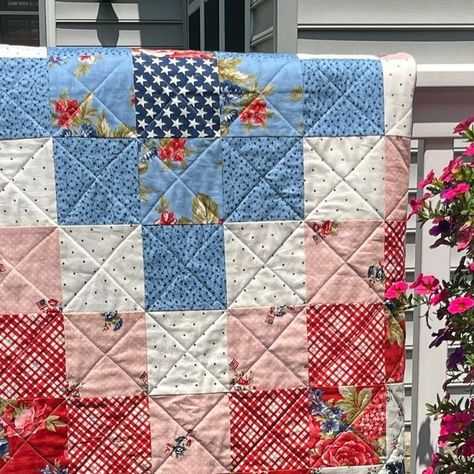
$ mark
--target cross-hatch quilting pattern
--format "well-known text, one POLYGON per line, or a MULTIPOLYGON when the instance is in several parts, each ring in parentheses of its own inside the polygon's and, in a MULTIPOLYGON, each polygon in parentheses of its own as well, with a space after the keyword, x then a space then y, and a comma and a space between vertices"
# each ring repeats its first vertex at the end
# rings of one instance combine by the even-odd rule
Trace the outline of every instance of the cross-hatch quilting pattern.
POLYGON ((0 46, 0 447, 0 473, 49 474, 167 474, 280 472, 299 474, 347 469, 356 474, 403 474, 403 379, 405 324, 383 307, 383 290, 394 280, 403 278, 406 207, 414 65, 410 57, 310 57, 291 54, 252 54, 110 48, 20 48, 0 46))

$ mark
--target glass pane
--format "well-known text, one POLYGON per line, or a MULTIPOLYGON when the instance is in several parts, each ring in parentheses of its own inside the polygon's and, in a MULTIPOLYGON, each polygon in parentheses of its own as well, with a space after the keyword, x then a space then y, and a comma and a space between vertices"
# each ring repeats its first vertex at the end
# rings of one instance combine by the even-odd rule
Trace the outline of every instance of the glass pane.
POLYGON ((219 0, 208 0, 205 4, 205 49, 209 51, 215 51, 219 49, 219 0))
POLYGON ((30 16, 26 15, 22 16, 7 15, 0 17, 0 42, 15 45, 39 46, 39 33, 38 16, 30 16))
POLYGON ((244 39, 245 31, 245 0, 226 0, 225 5, 225 47, 226 51, 239 52, 245 52, 245 37, 244 39))
POLYGON ((193 50, 200 50, 200 11, 199 9, 189 16, 189 48, 193 50))
POLYGON ((38 0, 0 0, 0 10, 7 11, 38 11, 38 0))

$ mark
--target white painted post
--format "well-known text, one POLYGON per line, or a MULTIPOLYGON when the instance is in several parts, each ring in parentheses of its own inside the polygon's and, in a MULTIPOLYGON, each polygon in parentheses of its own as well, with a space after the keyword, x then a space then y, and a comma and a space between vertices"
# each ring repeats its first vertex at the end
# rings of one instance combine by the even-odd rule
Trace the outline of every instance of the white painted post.
MULTIPOLYGON (((411 442, 411 474, 421 473, 423 469, 431 464, 431 456, 435 450, 439 428, 439 423, 426 416, 426 403, 435 403, 436 393, 441 392, 442 385, 445 380, 445 367, 447 352, 446 344, 442 344, 439 348, 429 348, 432 338, 431 334, 444 326, 434 317, 429 320, 432 329, 427 327, 426 321, 415 315, 414 322, 412 407, 411 442)), ((429 225, 422 229, 418 225, 416 235, 416 271, 426 274, 434 274, 440 279, 448 279, 450 271, 450 249, 442 246, 435 249, 429 249, 435 238, 428 234, 429 225)), ((422 179, 432 168, 437 176, 453 156, 453 138, 425 138, 422 146, 419 150, 418 161, 418 178, 422 179)))

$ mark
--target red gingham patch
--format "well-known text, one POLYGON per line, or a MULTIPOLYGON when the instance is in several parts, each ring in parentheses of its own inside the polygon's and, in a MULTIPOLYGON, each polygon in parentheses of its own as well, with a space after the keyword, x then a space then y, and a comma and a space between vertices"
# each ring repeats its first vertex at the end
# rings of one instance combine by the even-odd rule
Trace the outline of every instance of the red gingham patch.
POLYGON ((40 398, 64 396, 66 389, 65 365, 64 323, 62 313, 56 310, 48 310, 44 313, 32 314, 8 314, 0 315, 0 379, 0 398, 17 398, 36 397, 40 398))
POLYGON ((385 283, 386 288, 391 285, 395 281, 404 280, 405 276, 405 257, 406 221, 386 221, 385 224, 384 265, 385 283))
POLYGON ((309 408, 306 388, 298 388, 251 392, 231 392, 230 397, 230 404, 231 418, 230 424, 231 436, 231 458, 233 471, 244 472, 264 471, 268 470, 303 469, 308 466, 309 460, 307 445, 309 434, 308 430, 309 408))
POLYGON ((329 305, 310 306, 307 311, 309 379, 311 386, 357 385, 367 385, 385 382, 384 344, 386 336, 385 315, 382 304, 333 304, 329 305))
POLYGON ((148 400, 146 396, 133 396, 131 397, 119 397, 71 399, 68 404, 69 418, 68 444, 71 472, 79 474, 104 473, 137 474, 151 472, 151 450, 148 400))

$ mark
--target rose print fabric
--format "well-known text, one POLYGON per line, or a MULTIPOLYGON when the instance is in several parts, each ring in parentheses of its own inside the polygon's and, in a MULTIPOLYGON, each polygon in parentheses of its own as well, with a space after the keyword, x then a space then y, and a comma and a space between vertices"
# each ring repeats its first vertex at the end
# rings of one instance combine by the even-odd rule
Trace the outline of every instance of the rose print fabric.
POLYGON ((301 57, 289 54, 242 54, 114 48, 1 48, 0 53, 0 360, 0 472, 7 474, 210 474, 266 472, 284 474, 403 474, 403 395, 405 322, 384 305, 385 287, 403 276, 412 98, 415 76, 415 62, 405 55, 377 57, 301 57))

